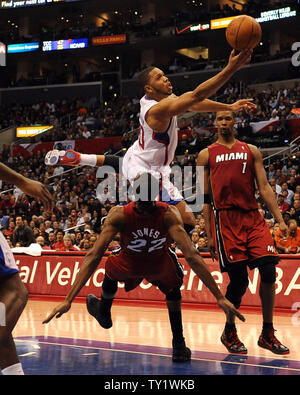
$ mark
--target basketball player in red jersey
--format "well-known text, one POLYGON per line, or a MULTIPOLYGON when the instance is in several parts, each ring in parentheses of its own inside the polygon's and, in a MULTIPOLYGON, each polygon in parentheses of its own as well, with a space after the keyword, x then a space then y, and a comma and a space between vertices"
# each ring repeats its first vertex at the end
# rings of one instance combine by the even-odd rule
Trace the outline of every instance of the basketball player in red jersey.
MULTIPOLYGON (((197 161, 197 166, 204 166, 204 198, 203 213, 205 218, 210 250, 212 258, 219 260, 221 271, 228 273, 230 281, 227 289, 226 296, 238 309, 248 286, 248 277, 247 266, 251 269, 257 267, 260 273, 261 279, 259 294, 261 299, 263 320, 263 329, 257 344, 277 354, 289 354, 289 349, 280 343, 274 334, 273 321, 273 314, 275 298, 275 283, 276 273, 275 266, 279 260, 269 229, 264 219, 259 213, 255 195, 255 180, 258 186, 259 192, 269 208, 283 233, 287 235, 287 227, 278 208, 273 192, 267 180, 261 154, 255 146, 240 141, 235 138, 235 119, 232 111, 221 111, 216 113, 216 122, 218 137, 217 141, 199 153, 197 161)), ((238 337, 235 325, 235 318, 230 312, 227 316, 225 328, 221 337, 222 342, 230 352, 243 354, 247 353, 247 349, 238 337)))
MULTIPOLYGON (((149 282, 155 285, 166 295, 166 299, 173 338, 173 362, 185 362, 191 359, 191 351, 186 347, 183 332, 181 312, 181 297, 180 288, 182 284, 183 272, 174 252, 169 247, 172 238, 178 245, 192 269, 217 299, 218 304, 227 314, 236 315, 244 322, 244 318, 230 302, 223 296, 206 266, 202 258, 185 231, 179 210, 175 207, 162 202, 155 202, 155 197, 147 201, 138 200, 125 206, 117 206, 111 209, 105 221, 103 229, 93 248, 87 254, 73 285, 64 302, 58 305, 42 323, 48 323, 54 316, 59 317, 70 309, 71 303, 97 267, 109 244, 116 233, 121 232, 121 250, 111 253, 106 262, 106 272, 102 287, 102 296, 100 300, 93 295, 87 295, 87 306, 89 313, 95 317, 102 327, 109 329, 112 325, 110 309, 117 290, 118 281, 124 281, 126 292, 134 289, 144 278, 149 282)), ((152 179, 152 185, 157 185, 158 192, 158 181, 147 173, 143 173, 139 179, 140 187, 149 186, 152 179)))

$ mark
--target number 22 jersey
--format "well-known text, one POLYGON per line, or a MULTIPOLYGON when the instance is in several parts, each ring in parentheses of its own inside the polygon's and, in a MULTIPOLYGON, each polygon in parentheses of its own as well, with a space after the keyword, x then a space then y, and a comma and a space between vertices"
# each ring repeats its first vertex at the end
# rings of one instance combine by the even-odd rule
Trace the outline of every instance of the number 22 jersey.
POLYGON ((137 261, 140 266, 145 261, 151 260, 152 265, 155 261, 155 258, 161 257, 162 253, 166 252, 170 245, 168 232, 164 224, 164 215, 168 208, 168 204, 161 202, 156 202, 156 208, 150 215, 144 216, 141 215, 135 211, 135 202, 132 202, 125 206, 124 209, 126 228, 121 235, 121 250, 123 254, 137 261))

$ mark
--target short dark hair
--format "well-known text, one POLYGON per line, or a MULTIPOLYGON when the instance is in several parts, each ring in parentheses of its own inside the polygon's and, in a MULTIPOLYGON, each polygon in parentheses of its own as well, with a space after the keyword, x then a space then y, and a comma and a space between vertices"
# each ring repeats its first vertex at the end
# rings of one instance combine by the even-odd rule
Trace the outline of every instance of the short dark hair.
POLYGON ((145 85, 148 84, 149 80, 149 75, 151 71, 156 67, 154 66, 149 66, 140 72, 138 76, 138 82, 141 87, 144 88, 145 85))

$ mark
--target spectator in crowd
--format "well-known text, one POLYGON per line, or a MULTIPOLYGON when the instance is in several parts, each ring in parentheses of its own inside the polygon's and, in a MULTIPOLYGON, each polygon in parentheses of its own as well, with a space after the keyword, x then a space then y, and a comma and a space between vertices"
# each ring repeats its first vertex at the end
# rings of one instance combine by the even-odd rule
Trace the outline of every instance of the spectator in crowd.
POLYGON ((48 236, 48 240, 46 242, 46 246, 47 244, 50 248, 51 249, 55 249, 54 246, 56 242, 56 236, 54 232, 52 231, 50 232, 49 232, 48 236))
POLYGON ((73 244, 72 239, 70 235, 66 235, 63 237, 63 241, 64 245, 61 250, 62 251, 77 251, 80 249, 74 245, 73 244))
POLYGON ((285 195, 281 193, 279 193, 278 196, 277 202, 279 209, 280 210, 282 214, 289 210, 289 205, 285 200, 285 195))
POLYGON ((82 239, 83 243, 81 245, 80 250, 83 251, 89 251, 90 247, 90 243, 88 239, 84 239, 83 241, 82 239))
POLYGON ((198 244, 200 236, 199 236, 198 232, 194 231, 193 233, 192 231, 191 240, 192 242, 196 249, 197 247, 198 249, 198 244))
POLYGON ((24 224, 23 218, 21 216, 17 216, 16 219, 16 227, 13 234, 13 244, 15 245, 20 242, 20 246, 27 247, 31 244, 35 242, 34 235, 32 230, 28 225, 24 224))
POLYGON ((288 223, 288 237, 285 238, 282 234, 280 230, 277 231, 275 237, 275 242, 277 250, 281 253, 288 254, 299 254, 300 252, 300 227, 297 226, 297 222, 295 220, 291 219, 288 223))
POLYGON ((65 247, 64 240, 64 234, 62 230, 58 230, 56 234, 56 241, 53 246, 54 250, 58 250, 62 251, 65 247))
POLYGON ((36 243, 40 245, 43 250, 51 250, 51 248, 45 244, 45 240, 43 236, 38 236, 36 239, 36 243))
POLYGON ((209 250, 207 244, 207 239, 204 237, 199 237, 198 246, 197 248, 199 252, 209 252, 209 250))

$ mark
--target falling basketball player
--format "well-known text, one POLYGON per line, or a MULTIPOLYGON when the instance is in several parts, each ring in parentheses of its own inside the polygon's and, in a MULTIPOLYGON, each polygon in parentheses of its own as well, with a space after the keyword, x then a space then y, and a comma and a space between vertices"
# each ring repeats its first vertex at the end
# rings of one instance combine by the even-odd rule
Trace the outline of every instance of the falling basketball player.
POLYGON ((73 285, 64 302, 55 307, 43 323, 47 323, 55 316, 59 318, 70 309, 72 302, 96 269, 108 246, 116 233, 121 232, 121 249, 108 257, 105 268, 106 273, 103 282, 101 300, 92 294, 87 297, 87 308, 90 314, 95 317, 101 326, 108 329, 112 326, 111 307, 118 288, 118 281, 125 281, 125 291, 131 291, 144 279, 156 286, 165 294, 173 338, 173 362, 185 362, 191 359, 191 352, 185 343, 181 312, 181 294, 180 290, 183 280, 183 272, 175 254, 170 248, 170 243, 173 239, 182 251, 188 263, 196 274, 212 293, 216 299, 219 306, 228 315, 236 316, 244 322, 244 318, 236 309, 222 294, 207 268, 205 263, 184 229, 182 220, 178 208, 155 200, 159 189, 158 180, 148 173, 144 173, 134 182, 134 191, 147 191, 145 200, 139 198, 125 206, 117 206, 111 209, 104 223, 104 227, 93 247, 86 256, 73 285), (151 185, 151 191, 147 188, 151 185))
MULTIPOLYGON (((287 227, 283 219, 272 190, 267 180, 261 154, 255 146, 240 141, 235 138, 235 119, 232 111, 221 111, 216 113, 216 122, 218 137, 217 141, 199 153, 196 166, 204 166, 204 184, 205 202, 203 208, 209 247, 213 259, 219 259, 220 267, 222 272, 227 272, 230 280, 225 296, 239 309, 242 298, 248 287, 248 277, 247 266, 251 269, 257 267, 261 278, 259 294, 261 299, 263 322, 262 332, 258 341, 258 345, 277 354, 288 354, 289 350, 274 336, 273 319, 276 272, 275 267, 279 260, 267 223, 259 212, 255 196, 255 180, 258 186, 259 192, 264 200, 283 233, 287 236, 287 227)), ((235 316, 228 312, 225 328, 221 337, 221 341, 231 353, 246 354, 247 350, 243 343, 238 339, 235 323, 235 316)))
POLYGON ((140 131, 138 140, 129 148, 125 155, 120 170, 119 157, 111 155, 107 156, 82 154, 71 150, 61 153, 57 150, 48 152, 45 159, 46 165, 54 165, 58 163, 62 165, 73 166, 83 165, 98 166, 106 165, 111 166, 118 172, 122 172, 123 176, 132 183, 138 174, 151 171, 152 175, 161 181, 161 193, 160 200, 176 206, 180 212, 186 231, 190 232, 195 226, 195 217, 182 195, 170 180, 170 164, 174 158, 178 137, 177 116, 189 110, 199 112, 213 112, 221 110, 231 110, 236 111, 255 106, 250 99, 240 100, 232 104, 219 103, 208 99, 231 78, 233 74, 251 60, 252 50, 245 50, 236 55, 234 50, 230 55, 228 63, 224 69, 212 78, 197 86, 195 90, 187 92, 179 96, 173 95, 173 88, 167 76, 158 67, 150 67, 142 71, 139 76, 139 82, 145 94, 140 101, 140 131))

